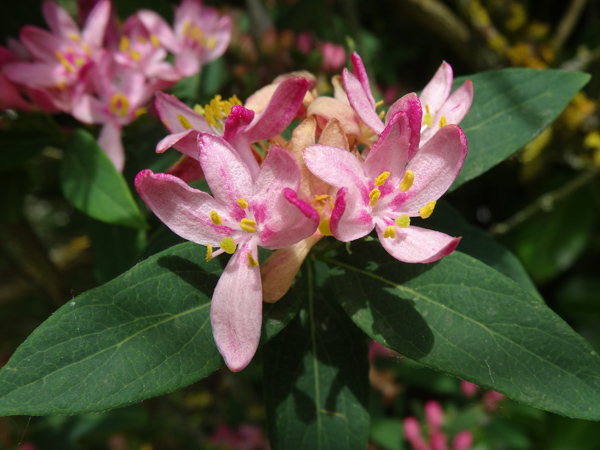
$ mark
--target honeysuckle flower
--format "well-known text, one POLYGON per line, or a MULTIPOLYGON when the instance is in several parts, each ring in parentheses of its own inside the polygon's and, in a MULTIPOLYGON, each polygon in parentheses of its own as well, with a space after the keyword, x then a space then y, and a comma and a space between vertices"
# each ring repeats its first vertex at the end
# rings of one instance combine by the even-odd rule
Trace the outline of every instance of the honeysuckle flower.
MULTIPOLYGON (((444 61, 434 76, 421 93, 422 113, 421 117, 409 115, 409 121, 412 128, 420 127, 421 131, 421 137, 420 146, 424 145, 440 128, 447 124, 458 124, 464 118, 470 107, 473 95, 472 83, 468 80, 451 95, 450 94, 453 79, 452 70, 448 63, 444 61)), ((381 134, 391 119, 399 111, 407 111, 407 97, 405 96, 396 101, 385 114, 377 114, 376 109, 384 102, 376 103, 371 92, 368 75, 359 55, 355 51, 351 57, 353 65, 353 73, 344 68, 342 75, 346 92, 351 105, 363 122, 376 134, 381 134), (386 121, 381 121, 384 116, 386 121)), ((409 158, 416 152, 416 148, 411 150, 409 158)))
POLYGON ((226 15, 221 16, 216 8, 203 6, 201 0, 184 0, 175 12, 174 27, 175 35, 181 45, 176 55, 175 66, 182 75, 187 76, 198 73, 202 64, 210 62, 221 56, 228 47, 231 37, 232 25, 231 18, 226 15))
POLYGON ((136 176, 136 187, 141 197, 150 208, 170 229, 183 238, 207 246, 207 260, 225 252, 232 255, 216 285, 211 304, 211 323, 216 344, 228 367, 235 372, 243 369, 252 358, 258 345, 262 319, 262 292, 258 253, 258 245, 269 250, 290 246, 312 235, 318 226, 319 215, 309 204, 298 198, 297 193, 300 183, 300 173, 295 158, 288 150, 273 145, 257 173, 253 174, 235 151, 223 138, 207 133, 199 137, 199 161, 213 196, 190 187, 179 178, 166 174, 155 174, 147 169, 136 176))
POLYGON ((113 60, 110 54, 105 54, 105 56, 92 71, 88 72, 89 91, 84 92, 74 98, 72 115, 81 122, 92 124, 103 124, 98 140, 98 145, 106 152, 118 171, 122 171, 125 161, 125 156, 121 136, 121 131, 123 126, 130 123, 146 112, 145 107, 156 91, 156 86, 148 83, 143 74, 119 65, 113 60))
POLYGON ((278 86, 266 107, 259 114, 242 106, 236 96, 224 101, 219 95, 204 107, 197 106, 192 109, 172 96, 160 92, 156 94, 155 105, 162 122, 172 133, 159 142, 156 148, 157 152, 163 152, 171 146, 190 158, 198 159, 197 138, 200 133, 211 133, 221 136, 233 146, 252 173, 257 172, 259 165, 250 147, 251 143, 272 138, 282 132, 294 118, 301 104, 307 89, 307 83, 304 78, 296 77, 284 80, 278 86))
POLYGON ((325 42, 321 47, 322 60, 321 69, 327 72, 335 72, 341 68, 345 64, 346 60, 346 52, 343 46, 331 43, 332 42, 325 42))
POLYGON ((111 7, 109 0, 102 0, 95 5, 81 31, 77 25, 64 9, 51 0, 46 0, 43 5, 43 12, 51 32, 32 26, 26 26, 22 28, 20 35, 21 40, 33 59, 33 62, 18 62, 8 65, 5 73, 12 80, 37 90, 49 90, 48 97, 56 101, 56 107, 69 113, 70 105, 69 100, 70 88, 79 81, 81 70, 93 61, 96 56, 101 50, 106 26, 109 19, 111 7), (52 90, 57 91, 55 96, 52 90))
POLYGON ((339 240, 347 242, 363 237, 376 228, 381 244, 393 257, 401 261, 415 263, 425 263, 437 260, 453 251, 460 240, 442 233, 410 225, 410 218, 418 216, 426 219, 432 213, 436 201, 450 186, 459 172, 466 156, 467 144, 463 133, 457 125, 446 125, 409 160, 410 140, 416 130, 411 130, 409 116, 418 113, 420 106, 415 98, 408 103, 409 108, 417 111, 398 112, 390 121, 362 163, 356 155, 340 148, 321 145, 310 146, 303 152, 307 167, 322 180, 338 188, 334 209, 331 214, 330 229, 333 236, 339 240))
POLYGON ((0 91, 2 94, 0 97, 0 110, 11 109, 18 109, 27 111, 31 110, 32 105, 23 98, 17 84, 14 83, 6 77, 2 71, 3 67, 7 64, 16 61, 15 55, 8 49, 0 46, 0 91))

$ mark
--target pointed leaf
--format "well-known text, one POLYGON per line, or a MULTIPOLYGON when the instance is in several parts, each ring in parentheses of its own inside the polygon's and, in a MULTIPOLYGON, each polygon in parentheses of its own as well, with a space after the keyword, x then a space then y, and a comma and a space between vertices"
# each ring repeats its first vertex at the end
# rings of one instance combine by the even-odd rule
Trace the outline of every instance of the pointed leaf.
POLYGON ((374 339, 425 365, 500 392, 528 405, 576 418, 600 420, 600 358, 584 339, 576 333, 541 301, 531 295, 509 279, 469 256, 456 252, 435 263, 424 265, 402 264, 390 258, 374 241, 352 245, 352 256, 329 261, 337 298, 354 321, 374 339))
POLYGON ((470 110, 460 125, 466 135, 469 147, 465 164, 451 188, 452 190, 485 172, 508 157, 528 143, 556 119, 573 97, 591 79, 589 74, 559 70, 545 70, 514 68, 481 73, 466 77, 457 78, 454 82, 454 88, 458 88, 467 78, 473 82, 474 97, 470 110))
MULTIPOLYGON (((0 416, 24 414, 30 415, 67 414, 102 411, 126 405, 184 387, 206 376, 222 366, 223 362, 213 341, 209 313, 212 293, 226 259, 216 258, 206 263, 204 248, 189 242, 171 248, 144 261, 109 283, 80 295, 67 303, 30 335, 0 372, 0 416)), ((265 309, 263 333, 272 336, 292 318, 300 304, 299 299, 294 298, 296 286, 273 307, 265 309)))
POLYGON ((60 174, 61 187, 65 196, 76 208, 94 218, 108 223, 127 226, 135 228, 147 228, 146 223, 123 177, 117 170, 90 134, 82 130, 76 130, 67 147, 60 174))
MULTIPOLYGON (((264 347, 264 382, 271 448, 277 450, 305 448, 310 449, 366 449, 369 429, 369 417, 367 406, 369 393, 368 384, 367 346, 365 337, 347 317, 338 304, 310 291, 306 304, 293 321, 275 338, 264 347)), ((321 262, 315 270, 326 275, 326 268, 321 262)))

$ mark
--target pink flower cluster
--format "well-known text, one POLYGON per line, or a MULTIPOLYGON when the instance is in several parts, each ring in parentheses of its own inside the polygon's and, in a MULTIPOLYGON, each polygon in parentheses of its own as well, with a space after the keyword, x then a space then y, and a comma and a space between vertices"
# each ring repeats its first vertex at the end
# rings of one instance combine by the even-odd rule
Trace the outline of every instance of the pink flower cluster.
MULTIPOLYGON (((442 431, 442 427, 444 415, 441 405, 435 401, 428 401, 425 405, 425 416, 428 428, 429 440, 429 445, 424 439, 421 432, 421 426, 416 418, 412 417, 408 417, 404 420, 403 425, 404 433, 406 438, 414 450, 448 450, 448 436, 442 431)), ((452 442, 451 450, 468 450, 472 446, 473 436, 469 431, 463 430, 456 434, 452 442)))
POLYGON ((98 141, 118 170, 123 170, 124 155, 121 139, 121 128, 146 112, 146 106, 157 90, 168 88, 185 76, 197 73, 202 65, 222 55, 228 46, 231 34, 231 19, 227 16, 222 16, 213 8, 203 7, 200 0, 184 0, 176 11, 173 29, 157 14, 149 10, 140 10, 131 16, 120 26, 109 0, 98 0, 89 13, 83 27, 79 27, 66 10, 51 0, 44 0, 43 13, 50 30, 46 30, 33 26, 24 26, 20 33, 20 40, 9 40, 7 48, 0 47, 0 89, 3 93, 0 108, 32 109, 33 105, 44 111, 69 113, 81 122, 103 125, 98 141), (174 55, 174 64, 168 61, 169 52, 174 55))
POLYGON ((308 73, 294 73, 280 77, 248 98, 244 105, 234 96, 226 100, 218 96, 205 106, 188 107, 168 94, 157 93, 156 107, 162 121, 171 133, 158 144, 157 152, 173 147, 185 155, 180 164, 167 174, 156 174, 147 169, 136 177, 136 188, 150 209, 179 236, 207 247, 207 260, 225 252, 232 255, 214 291, 211 307, 211 322, 215 341, 229 368, 236 371, 244 368, 255 354, 260 335, 263 301, 275 302, 286 293, 309 250, 325 235, 346 242, 365 237, 375 228, 384 248, 399 261, 417 263, 435 262, 455 249, 460 239, 410 224, 413 217, 427 218, 432 214, 437 200, 452 184, 463 164, 467 149, 465 136, 457 124, 469 110, 472 97, 472 85, 468 81, 451 95, 452 70, 445 62, 419 96, 410 93, 394 103, 384 116, 375 111, 381 105, 374 101, 365 69, 359 56, 355 53, 352 57, 354 71, 343 70, 342 84, 334 77, 335 97, 322 96, 315 90, 315 77, 308 73), (191 188, 186 182, 201 176, 205 177, 212 195, 191 188), (295 117, 299 122, 288 141, 280 135, 295 117), (258 256, 258 246, 276 251, 263 263, 258 256))

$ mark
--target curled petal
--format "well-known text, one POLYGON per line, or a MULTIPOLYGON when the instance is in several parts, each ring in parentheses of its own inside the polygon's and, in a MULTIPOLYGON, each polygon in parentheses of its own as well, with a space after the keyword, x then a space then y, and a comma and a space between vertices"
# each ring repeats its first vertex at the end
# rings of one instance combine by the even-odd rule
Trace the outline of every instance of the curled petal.
POLYGON ((245 368, 251 360, 257 349, 260 336, 262 320, 262 291, 259 266, 251 267, 248 261, 248 252, 256 261, 258 258, 256 245, 244 243, 237 250, 227 264, 215 288, 211 304, 211 324, 215 342, 229 369, 236 372, 245 368))
POLYGON ((425 106, 428 105, 431 113, 433 114, 439 110, 439 109, 449 96, 451 90, 453 78, 453 74, 451 66, 444 61, 440 66, 430 81, 425 87, 421 93, 420 98, 422 105, 422 107, 425 111, 425 106))
POLYGON ((162 139, 157 145, 156 150, 158 153, 162 153, 172 147, 189 157, 198 160, 198 155, 199 151, 198 146, 198 138, 200 133, 194 129, 190 129, 179 133, 171 134, 162 139))
POLYGON ((391 106, 386 115, 386 127, 390 120, 400 111, 404 112, 407 116, 410 129, 410 133, 408 159, 410 160, 418 150, 420 144, 421 136, 420 132, 423 114, 420 101, 415 93, 411 93, 402 97, 391 106))
POLYGON ((234 140, 237 135, 244 132, 248 127, 254 118, 256 114, 251 110, 239 105, 234 105, 232 108, 230 113, 226 118, 223 136, 226 141, 230 142, 234 140))
POLYGON ((191 108, 186 105, 173 96, 162 92, 157 92, 155 99, 155 106, 162 122, 172 133, 180 133, 189 129, 188 124, 191 128, 200 132, 213 132, 203 116, 197 113, 191 108), (181 120, 182 116, 185 120, 181 120))
POLYGON ((355 76, 346 69, 344 69, 342 74, 344 82, 344 86, 350 104, 356 113, 367 126, 377 134, 381 133, 384 127, 383 123, 376 112, 374 100, 371 103, 372 96, 369 88, 368 92, 365 91, 363 86, 357 77, 355 76))
POLYGON ((369 80, 367 72, 361 59, 357 52, 353 52, 351 56, 351 60, 353 65, 353 73, 361 84, 366 96, 367 100, 371 105, 373 110, 375 107, 375 101, 371 93, 369 80))
POLYGON ((330 229, 333 236, 337 239, 344 242, 348 242, 365 236, 371 232, 375 225, 368 208, 368 204, 353 197, 349 192, 347 188, 338 189, 335 205, 330 218, 330 229))
POLYGON ((353 109, 347 104, 330 97, 318 97, 307 107, 307 116, 316 116, 321 127, 324 127, 326 123, 335 118, 340 122, 345 132, 349 136, 353 136, 357 139, 361 137, 362 132, 359 120, 353 109))

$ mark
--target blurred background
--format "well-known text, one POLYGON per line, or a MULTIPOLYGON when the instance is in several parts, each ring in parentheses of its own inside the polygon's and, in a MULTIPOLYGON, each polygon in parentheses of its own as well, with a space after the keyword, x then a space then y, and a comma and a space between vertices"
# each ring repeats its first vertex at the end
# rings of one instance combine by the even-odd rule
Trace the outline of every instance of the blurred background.
MULTIPOLYGON (((249 0, 245 1, 204 1, 232 17, 234 25, 230 48, 222 58, 203 67, 201 74, 182 80, 170 91, 189 105, 208 103, 215 94, 245 98, 284 72, 306 70, 315 74, 320 91, 331 91, 331 76, 340 73, 354 49, 362 55, 377 97, 389 105, 404 93, 421 90, 444 59, 452 65, 456 77, 504 67, 577 70, 593 74, 590 83, 578 94, 555 123, 510 159, 446 197, 471 224, 487 231, 518 256, 549 306, 600 351, 600 182, 600 142, 598 105, 600 86, 600 1, 587 0, 249 0)), ((63 153, 59 145, 34 140, 36 130, 49 126, 43 115, 29 114, 17 132, 30 136, 26 141, 15 138, 16 111, 0 112, 0 146, 4 160, 0 165, 0 367, 22 341, 58 307, 77 295, 120 274, 141 259, 140 250, 148 237, 147 232, 100 223, 77 212, 62 196, 57 177, 63 153)), ((181 391, 108 413, 68 417, 13 417, 0 419, 0 449, 57 450, 268 449, 261 385, 261 353, 241 374, 222 370, 181 391)), ((600 450, 600 424, 569 419, 526 407, 428 369, 375 346, 371 353, 372 414, 371 449, 393 450, 412 449, 416 445, 404 436, 403 423, 412 416, 429 432, 435 428, 424 407, 434 400, 443 410, 443 432, 451 449, 455 435, 464 430, 472 435, 472 449, 600 450)), ((177 159, 177 154, 155 155, 153 146, 168 133, 152 112, 124 129, 127 163, 124 174, 129 183, 149 161, 166 168, 177 159)), ((39 0, 4 1, 0 18, 0 46, 29 23, 46 29, 39 0)), ((121 20, 141 8, 153 9, 172 24, 175 0, 112 0, 121 20)), ((58 1, 75 17, 85 16, 95 1, 58 1)), ((53 117, 58 126, 71 129, 79 124, 67 114, 53 117)))

